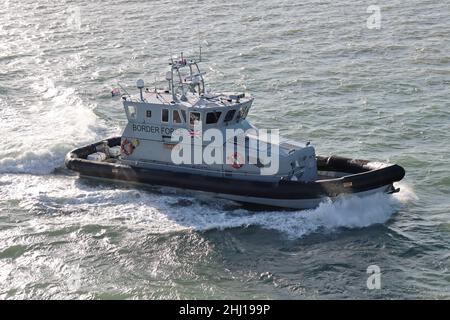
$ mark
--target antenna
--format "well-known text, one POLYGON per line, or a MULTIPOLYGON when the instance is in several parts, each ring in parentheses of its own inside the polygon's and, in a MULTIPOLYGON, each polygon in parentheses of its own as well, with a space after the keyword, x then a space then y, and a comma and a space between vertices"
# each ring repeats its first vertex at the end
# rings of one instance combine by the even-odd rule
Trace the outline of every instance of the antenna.
POLYGON ((171 63, 169 64, 173 65, 174 61, 173 63, 173 58, 172 51, 171 42, 169 41, 168 40, 169 50, 170 59, 171 63))
POLYGON ((144 101, 142 90, 144 88, 145 84, 144 85, 144 80, 140 79, 138 79, 136 83, 137 88, 140 90, 140 95, 141 101, 144 101))
POLYGON ((199 62, 203 61, 202 60, 202 48, 201 43, 200 32, 198 27, 198 23, 197 25, 197 33, 198 37, 199 53, 199 62))

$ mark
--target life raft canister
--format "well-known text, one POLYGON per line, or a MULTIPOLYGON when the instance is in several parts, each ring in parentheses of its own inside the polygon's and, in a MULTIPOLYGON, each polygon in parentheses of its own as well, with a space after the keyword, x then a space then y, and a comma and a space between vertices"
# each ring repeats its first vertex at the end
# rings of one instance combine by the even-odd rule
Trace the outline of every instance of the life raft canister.
POLYGON ((244 160, 242 156, 238 152, 234 152, 230 157, 232 162, 231 166, 236 169, 240 169, 244 164, 244 160))
POLYGON ((134 141, 127 140, 129 139, 124 139, 121 143, 121 152, 124 154, 128 156, 132 154, 135 149, 139 144, 139 140, 137 139, 132 140, 134 141))

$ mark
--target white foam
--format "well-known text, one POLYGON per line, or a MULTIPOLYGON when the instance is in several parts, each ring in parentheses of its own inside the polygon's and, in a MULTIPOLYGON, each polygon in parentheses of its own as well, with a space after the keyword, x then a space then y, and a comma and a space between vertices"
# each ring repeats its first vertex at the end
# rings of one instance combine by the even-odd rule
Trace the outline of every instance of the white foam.
POLYGON ((406 182, 404 180, 394 184, 395 188, 399 187, 401 192, 394 194, 394 198, 398 200, 399 202, 404 203, 415 201, 420 199, 419 198, 414 191, 411 185, 410 185, 406 182))
POLYGON ((83 143, 89 143, 98 137, 99 133, 105 132, 105 127, 93 112, 93 106, 86 106, 78 96, 73 88, 67 88, 54 85, 53 81, 49 79, 41 79, 31 86, 36 92, 38 99, 23 101, 21 106, 9 104, 10 102, 3 101, 2 122, 0 134, 4 138, 0 152, 0 173, 26 173, 45 174, 62 165, 65 154, 70 149, 83 143))
MULTIPOLYGON (((292 238, 298 238, 311 233, 325 231, 329 232, 342 228, 361 228, 376 224, 382 224, 389 220, 402 204, 396 197, 381 193, 361 198, 355 196, 342 198, 334 202, 326 201, 315 209, 299 211, 248 212, 232 202, 224 200, 200 199, 174 193, 153 193, 139 189, 120 187, 103 183, 95 184, 71 177, 44 176, 14 175, 5 175, 0 178, 0 184, 8 184, 8 188, 0 188, 0 198, 19 201, 19 206, 33 214, 43 214, 51 219, 52 223, 58 221, 65 225, 76 224, 124 225, 129 229, 155 233, 164 233, 182 230, 193 230, 202 231, 253 226, 276 230, 292 238), (234 209, 230 209, 230 204, 235 205, 234 209)), ((40 223, 41 229, 46 223, 40 223)))

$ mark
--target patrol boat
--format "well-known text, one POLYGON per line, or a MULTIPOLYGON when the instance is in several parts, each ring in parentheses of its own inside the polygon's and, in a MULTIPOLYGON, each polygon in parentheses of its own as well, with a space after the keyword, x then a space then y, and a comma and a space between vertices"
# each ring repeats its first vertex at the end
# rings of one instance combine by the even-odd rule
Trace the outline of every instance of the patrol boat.
POLYGON ((138 96, 132 96, 125 91, 122 100, 128 122, 121 136, 107 139, 70 151, 65 158, 66 166, 81 176, 174 187, 240 202, 275 207, 299 209, 315 208, 324 200, 353 194, 362 196, 378 192, 393 193, 400 191, 392 185, 404 177, 406 171, 399 165, 347 158, 338 156, 320 156, 315 154, 315 149, 309 142, 303 143, 270 137, 251 124, 246 117, 254 99, 246 92, 210 92, 205 90, 204 72, 200 71, 198 60, 185 60, 182 54, 180 58, 170 60, 170 70, 166 73, 167 89, 146 88, 143 80, 137 80, 138 96), (228 132, 235 132, 232 136, 228 137, 228 132), (214 160, 206 159, 205 154, 214 160))

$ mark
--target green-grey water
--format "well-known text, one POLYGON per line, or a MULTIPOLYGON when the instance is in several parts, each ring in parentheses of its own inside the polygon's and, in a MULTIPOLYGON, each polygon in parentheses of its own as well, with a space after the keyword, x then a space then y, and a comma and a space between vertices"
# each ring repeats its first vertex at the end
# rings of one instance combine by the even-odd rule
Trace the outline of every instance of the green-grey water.
POLYGON ((449 246, 450 242, 449 108, 450 84, 450 5, 444 1, 280 1, 264 0, 255 2, 227 1, 60 1, 4 1, 0 9, 0 185, 0 299, 22 299, 123 298, 127 299, 244 298, 292 299, 343 298, 450 298, 449 246), (394 197, 380 194, 361 199, 355 198, 323 203, 318 209, 304 211, 254 210, 233 202, 196 198, 178 191, 81 180, 63 167, 64 155, 72 148, 121 133, 125 119, 120 101, 111 98, 110 91, 119 82, 131 90, 138 77, 153 85, 154 79, 164 79, 168 56, 182 51, 187 55, 197 55, 200 41, 209 88, 252 92, 256 100, 247 118, 260 128, 279 128, 283 136, 313 143, 318 153, 399 163, 408 173, 399 185, 401 192, 394 197), (378 265, 381 270, 381 289, 369 290, 366 285, 368 265, 378 265), (379 5, 381 14, 381 29, 367 28, 368 5, 379 5))

